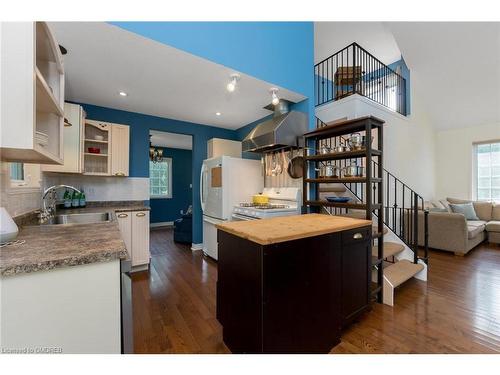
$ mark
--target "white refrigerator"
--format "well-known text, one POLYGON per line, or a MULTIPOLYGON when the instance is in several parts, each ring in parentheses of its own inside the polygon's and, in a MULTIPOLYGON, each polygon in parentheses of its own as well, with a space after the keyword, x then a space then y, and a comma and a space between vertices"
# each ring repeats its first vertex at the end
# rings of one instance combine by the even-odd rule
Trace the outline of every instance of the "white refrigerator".
POLYGON ((263 170, 260 161, 256 160, 244 159, 226 156, 218 157, 204 160, 201 170, 200 177, 200 196, 201 206, 203 213, 203 250, 205 254, 217 260, 217 230, 215 225, 222 222, 230 220, 232 215, 233 207, 239 203, 251 201, 252 196, 262 191, 264 183, 263 170))

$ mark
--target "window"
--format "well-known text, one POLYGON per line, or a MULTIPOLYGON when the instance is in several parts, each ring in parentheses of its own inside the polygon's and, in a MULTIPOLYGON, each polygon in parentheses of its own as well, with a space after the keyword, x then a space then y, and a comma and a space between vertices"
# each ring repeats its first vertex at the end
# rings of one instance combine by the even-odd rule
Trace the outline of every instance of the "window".
POLYGON ((154 199, 155 198, 172 198, 172 158, 164 158, 162 162, 154 163, 150 160, 150 197, 154 199))
POLYGON ((478 200, 493 201, 500 201, 500 141, 498 142, 476 144, 474 147, 475 151, 474 155, 475 173, 475 195, 478 200))
POLYGON ((23 182, 24 180, 24 167, 23 163, 15 162, 14 163, 10 163, 10 178, 12 182, 23 182))

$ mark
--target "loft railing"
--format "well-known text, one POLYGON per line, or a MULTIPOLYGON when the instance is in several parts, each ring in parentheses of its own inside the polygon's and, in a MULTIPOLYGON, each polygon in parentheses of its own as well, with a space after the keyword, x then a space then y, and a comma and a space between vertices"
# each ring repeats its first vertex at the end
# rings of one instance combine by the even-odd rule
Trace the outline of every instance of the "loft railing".
POLYGON ((314 68, 315 92, 315 105, 317 106, 344 98, 350 95, 358 94, 368 98, 402 115, 406 115, 406 81, 402 76, 372 55, 356 43, 352 43, 333 55, 316 64, 314 68))
MULTIPOLYGON (((414 252, 414 263, 418 263, 419 258, 428 263, 428 212, 424 206, 424 200, 422 196, 417 193, 401 180, 384 168, 381 176, 377 175, 378 167, 378 163, 372 159, 372 168, 373 178, 382 178, 383 183, 384 217, 383 223, 414 252), (419 257, 419 242, 424 245, 424 257, 419 257), (419 231, 423 231, 423 238, 419 238, 419 231), (424 226, 419 228, 420 224, 424 226)), ((366 202, 366 194, 365 183, 348 182, 342 184, 361 202, 366 202)), ((339 145, 347 145, 347 140, 343 137, 339 136, 320 141, 320 147, 325 146, 329 148, 333 148, 339 145)), ((346 160, 338 160, 333 163, 342 169, 347 166, 352 164, 359 165, 364 165, 366 159, 362 158, 354 158, 346 160)), ((324 208, 331 214, 336 215, 347 214, 348 210, 343 208, 329 207, 324 208)), ((372 204, 377 204, 378 195, 377 188, 378 184, 374 183, 372 187, 373 190, 371 196, 373 200, 372 204)), ((316 117, 316 125, 318 129, 327 125, 316 117)), ((331 163, 329 162, 319 162, 322 163, 331 163)))

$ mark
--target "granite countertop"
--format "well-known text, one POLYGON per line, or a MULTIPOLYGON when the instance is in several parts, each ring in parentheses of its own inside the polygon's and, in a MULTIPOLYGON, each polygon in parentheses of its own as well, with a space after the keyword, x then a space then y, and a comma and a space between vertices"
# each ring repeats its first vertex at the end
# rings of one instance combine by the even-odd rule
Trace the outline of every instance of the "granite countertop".
MULTIPOLYGON (((87 264, 127 258, 128 254, 121 236, 114 213, 112 221, 87 224, 35 225, 21 227, 17 240, 26 242, 19 245, 11 245, 0 248, 0 275, 3 276, 49 270, 57 268, 87 264)), ((56 214, 84 213, 89 212, 119 212, 145 210, 151 209, 141 203, 127 204, 114 203, 101 206, 58 210, 56 214)))
POLYGON ((304 238, 310 237, 364 227, 372 225, 371 221, 346 217, 317 214, 307 214, 305 215, 298 215, 278 217, 273 218, 247 221, 234 221, 215 225, 217 228, 237 236, 257 243, 261 245, 266 245, 304 238))

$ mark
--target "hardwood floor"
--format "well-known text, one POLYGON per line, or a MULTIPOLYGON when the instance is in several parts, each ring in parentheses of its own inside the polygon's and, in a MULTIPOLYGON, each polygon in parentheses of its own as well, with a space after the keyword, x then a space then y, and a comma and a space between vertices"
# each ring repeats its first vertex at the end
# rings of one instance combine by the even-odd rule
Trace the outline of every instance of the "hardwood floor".
MULTIPOLYGON (((427 283, 413 279, 402 285, 396 292, 396 303, 394 307, 378 304, 373 304, 373 310, 347 329, 342 336, 342 341, 331 353, 500 353, 500 246, 483 244, 464 257, 458 257, 446 252, 430 251, 429 278, 427 283)), ((229 353, 222 340, 222 329, 215 317, 215 286, 217 275, 216 262, 203 257, 201 252, 192 252, 189 246, 176 244, 172 239, 172 229, 151 231, 151 250, 152 258, 150 272, 134 273, 133 279, 134 336, 135 353, 229 353)))

